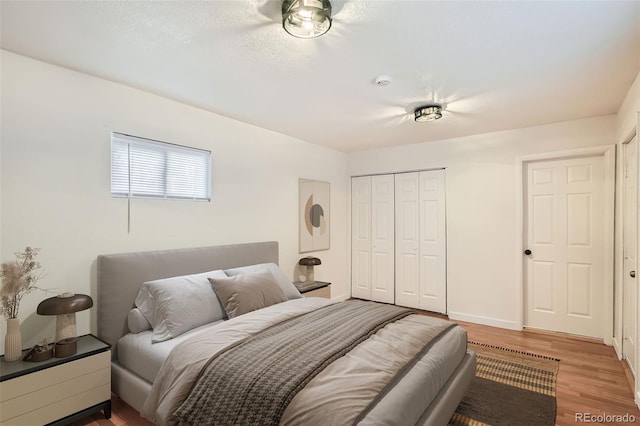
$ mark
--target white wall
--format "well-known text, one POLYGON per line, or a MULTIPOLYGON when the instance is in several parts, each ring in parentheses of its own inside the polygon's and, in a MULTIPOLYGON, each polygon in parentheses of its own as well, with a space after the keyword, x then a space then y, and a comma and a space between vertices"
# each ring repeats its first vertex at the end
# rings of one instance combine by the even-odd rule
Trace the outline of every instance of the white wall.
MULTIPOLYGON (((637 131, 637 127, 640 122, 640 73, 639 73, 629 91, 616 116, 616 140, 618 144, 618 164, 624 165, 622 144, 628 141, 637 131)), ((622 348, 623 298, 622 289, 624 280, 622 243, 623 239, 623 230, 621 225, 623 221, 622 211, 623 207, 623 197, 617 197, 616 202, 617 213, 616 218, 616 269, 615 300, 614 343, 618 356, 622 357, 622 348)), ((617 190, 619 194, 623 194, 623 167, 618 167, 618 173, 617 190)), ((640 408, 640 381, 636 376, 635 385, 635 397, 636 403, 640 408)), ((636 366, 640 365, 640 351, 636 350, 636 366)), ((640 270, 640 256, 638 256, 636 271, 640 270)), ((640 291, 638 293, 637 307, 640 306, 640 291)), ((638 229, 640 231, 640 216, 638 216, 638 229)), ((640 164, 640 152, 638 152, 638 164, 640 164)), ((634 341, 638 342, 638 335, 634 341)), ((637 198, 640 204, 640 197, 637 198)))
POLYGON ((634 132, 637 124, 638 114, 640 111, 640 73, 639 73, 626 96, 616 116, 616 132, 618 141, 623 141, 630 136, 631 133, 634 132))
MULTIPOLYGON (((521 179, 518 175, 518 157, 534 154, 615 143, 615 116, 608 116, 432 142, 349 154, 348 172, 351 176, 446 167, 447 193, 447 236, 448 310, 451 317, 506 328, 518 328, 520 323, 518 281, 521 273, 516 264, 524 248, 517 246, 519 218, 517 196, 521 179)), ((438 126, 436 122, 424 124, 424 131, 428 133, 430 125, 438 126)))
MULTIPOLYGON (((348 296, 348 232, 346 155, 125 86, 2 51, 1 56, 2 115, 0 241, 2 261, 13 260, 13 254, 28 245, 42 248, 39 258, 47 273, 38 285, 44 288, 96 295, 96 258, 98 254, 272 240, 280 241, 280 264, 292 279, 298 258, 298 178, 305 178, 331 182, 331 250, 314 253, 323 260, 316 270, 316 278, 333 282, 332 296, 348 296), (213 156, 213 203, 152 200, 132 200, 131 233, 127 234, 127 200, 110 197, 110 131, 115 131, 212 150, 213 156)), ((33 345, 37 339, 54 334, 54 319, 35 315, 36 305, 47 296, 40 291, 25 297, 20 307, 24 346, 33 345)), ((96 308, 78 314, 78 334, 95 332, 96 308)))

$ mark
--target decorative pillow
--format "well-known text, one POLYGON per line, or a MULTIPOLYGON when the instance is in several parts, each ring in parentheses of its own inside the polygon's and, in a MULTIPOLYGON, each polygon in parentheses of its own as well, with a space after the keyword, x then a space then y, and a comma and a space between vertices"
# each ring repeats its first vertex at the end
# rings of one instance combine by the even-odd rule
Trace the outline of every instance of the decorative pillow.
POLYGON ((271 272, 276 281, 281 288, 288 299, 293 299, 302 298, 301 293, 296 288, 279 266, 274 263, 264 263, 241 267, 225 270, 226 275, 230 276, 235 276, 247 273, 251 273, 263 270, 267 270, 271 272))
POLYGON ((207 280, 208 277, 227 277, 221 269, 204 273, 163 279, 145 282, 142 286, 136 298, 135 304, 153 328, 152 343, 164 341, 175 337, 201 325, 225 318, 225 314, 221 305, 207 280))
POLYGON ((271 272, 267 270, 251 273, 247 273, 225 278, 218 278, 210 277, 209 280, 214 290, 224 307, 229 318, 233 318, 249 312, 283 302, 288 300, 285 294, 278 284, 271 272))
POLYGON ((152 328, 149 322, 138 308, 133 308, 128 314, 127 318, 129 331, 135 334, 148 330, 152 328))

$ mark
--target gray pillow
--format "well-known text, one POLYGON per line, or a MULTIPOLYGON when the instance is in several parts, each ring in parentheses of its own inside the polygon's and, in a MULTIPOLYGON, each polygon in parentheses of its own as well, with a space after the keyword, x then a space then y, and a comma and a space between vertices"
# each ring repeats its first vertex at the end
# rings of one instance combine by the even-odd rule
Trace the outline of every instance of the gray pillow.
POLYGON ((260 264, 257 264, 225 270, 226 275, 231 276, 236 276, 241 274, 257 272, 257 271, 266 270, 270 271, 278 284, 281 288, 288 299, 295 299, 303 297, 279 266, 274 263, 264 263, 260 264))
POLYGON ((148 330, 152 328, 149 322, 138 308, 134 308, 129 311, 127 319, 129 331, 135 334, 148 330))
POLYGON ((226 311, 227 315, 230 319, 249 312, 283 302, 288 299, 269 270, 264 270, 253 273, 247 273, 225 278, 210 277, 209 280, 215 292, 226 311))
POLYGON ((136 305, 151 325, 153 329, 152 343, 164 341, 173 338, 199 326, 222 319, 226 316, 221 305, 207 280, 208 277, 226 277, 225 273, 221 270, 176 277, 144 282, 135 300, 136 305))

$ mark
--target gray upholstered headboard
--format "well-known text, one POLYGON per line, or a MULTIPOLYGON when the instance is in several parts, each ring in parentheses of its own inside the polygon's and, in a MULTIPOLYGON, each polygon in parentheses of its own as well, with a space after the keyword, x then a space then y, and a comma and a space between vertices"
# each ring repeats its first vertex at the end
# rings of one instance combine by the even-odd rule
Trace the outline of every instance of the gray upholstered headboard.
POLYGON ((260 263, 278 263, 279 254, 277 242, 260 242, 256 243, 169 250, 107 255, 99 255, 97 261, 97 275, 98 295, 97 299, 98 337, 112 345, 113 360, 117 359, 116 342, 128 332, 127 319, 128 312, 134 307, 134 301, 142 283, 150 280, 204 272, 219 269, 226 269, 260 263))

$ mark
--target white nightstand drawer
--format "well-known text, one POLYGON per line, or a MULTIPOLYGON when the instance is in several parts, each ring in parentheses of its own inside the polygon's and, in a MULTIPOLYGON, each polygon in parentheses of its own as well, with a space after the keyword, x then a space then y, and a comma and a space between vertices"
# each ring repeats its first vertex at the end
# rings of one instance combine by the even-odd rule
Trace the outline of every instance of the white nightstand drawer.
POLYGON ((33 411, 28 412, 23 415, 2 422, 2 426, 29 426, 46 424, 57 420, 79 411, 83 409, 103 402, 106 398, 110 398, 110 383, 88 391, 71 397, 50 405, 37 408, 32 407, 33 411))
POLYGON ((95 355, 73 361, 6 381, 0 382, 0 402, 15 398, 21 395, 32 393, 37 390, 47 388, 70 379, 88 374, 104 368, 110 368, 110 360, 111 354, 109 350, 95 355))
MULTIPOLYGON (((32 392, 2 402, 1 406, 0 419, 3 422, 7 420, 24 414, 33 411, 38 408, 49 406, 77 395, 88 392, 103 385, 110 385, 110 368, 108 367, 88 374, 62 381, 52 386, 36 389, 32 392)), ((88 406, 97 404, 110 398, 110 393, 103 395, 88 406)), ((87 407, 87 404, 72 410, 66 414, 71 414, 87 407)), ((54 420, 61 416, 58 416, 51 419, 54 420)), ((33 374, 29 376, 35 376, 39 374, 33 374)))
POLYGON ((330 286, 326 286, 326 287, 321 288, 303 293, 304 298, 305 297, 319 297, 330 298, 330 286))
POLYGON ((44 424, 83 410, 88 407, 110 400, 110 386, 111 376, 110 371, 111 351, 106 351, 41 370, 0 382, 0 421, 2 425, 17 424, 29 425, 38 424, 44 424))
POLYGON ((330 289, 331 283, 322 281, 307 281, 305 282, 293 282, 294 285, 302 295, 304 297, 318 297, 331 298, 331 293, 330 289))

